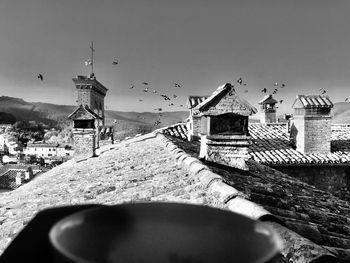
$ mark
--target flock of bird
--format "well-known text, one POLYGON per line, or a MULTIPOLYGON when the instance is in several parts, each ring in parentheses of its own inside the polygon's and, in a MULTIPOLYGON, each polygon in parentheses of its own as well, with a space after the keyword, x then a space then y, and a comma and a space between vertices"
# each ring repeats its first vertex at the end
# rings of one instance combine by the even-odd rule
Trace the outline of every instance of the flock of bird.
MULTIPOLYGON (((165 101, 169 101, 168 107, 169 106, 176 106, 174 102, 171 102, 173 100, 171 99, 176 100, 178 99, 178 95, 174 94, 171 96, 166 95, 168 94, 159 94, 158 92, 158 91, 154 89, 150 91, 151 84, 147 82, 142 82, 142 91, 145 93, 158 94, 165 101)), ((274 88, 272 92, 272 94, 276 94, 280 91, 278 90, 285 88, 287 84, 283 83, 279 84, 278 82, 275 82, 273 86, 274 88)), ((158 117, 157 121, 155 121, 153 125, 156 126, 160 124, 161 124, 161 120, 163 108, 155 108, 154 110, 158 111, 158 117)), ((243 80, 241 77, 237 79, 237 83, 241 86, 246 87, 247 83, 243 82, 243 80)), ((320 88, 319 91, 321 95, 323 95, 327 93, 327 92, 324 88, 320 88)), ((37 78, 41 81, 45 80, 43 74, 38 74, 37 78)), ((174 88, 183 88, 181 87, 183 86, 178 83, 174 83, 174 88)), ((115 59, 114 61, 113 59, 112 65, 119 65, 119 61, 115 59)), ((265 94, 268 92, 267 88, 264 88, 260 91, 265 94)), ((244 94, 249 92, 248 88, 243 90, 244 94)), ((131 84, 130 89, 134 89, 136 85, 132 85, 131 84)), ((280 105, 281 104, 283 103, 283 99, 279 100, 280 105)), ((178 104, 178 107, 182 107, 185 105, 181 104, 178 104)), ((143 99, 138 99, 139 102, 143 102, 143 99)), ((349 98, 345 98, 345 102, 347 102, 349 98)), ((138 118, 141 116, 137 116, 138 118)), ((145 119, 144 116, 143 119, 145 119)))

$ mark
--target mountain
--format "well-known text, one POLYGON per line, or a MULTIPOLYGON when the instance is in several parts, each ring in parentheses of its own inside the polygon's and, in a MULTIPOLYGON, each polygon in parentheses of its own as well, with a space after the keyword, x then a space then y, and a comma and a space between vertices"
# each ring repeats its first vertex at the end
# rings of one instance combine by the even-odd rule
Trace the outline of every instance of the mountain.
MULTIPOLYGON (((23 120, 30 121, 43 122, 43 123, 55 126, 67 123, 67 116, 75 110, 76 106, 68 105, 60 105, 48 103, 36 102, 27 102, 22 99, 5 96, 0 96, 0 112, 8 113, 14 116, 18 121, 23 120)), ((127 112, 106 110, 105 113, 105 124, 115 126, 115 130, 120 133, 126 135, 133 135, 144 132, 148 132, 157 128, 177 123, 183 121, 188 115, 188 111, 165 112, 161 112, 160 120, 161 122, 158 127, 153 124, 159 119, 159 112, 127 112)))
POLYGON ((350 124, 350 103, 348 102, 337 102, 339 103, 334 103, 334 107, 332 110, 333 119, 333 123, 340 124, 350 124))

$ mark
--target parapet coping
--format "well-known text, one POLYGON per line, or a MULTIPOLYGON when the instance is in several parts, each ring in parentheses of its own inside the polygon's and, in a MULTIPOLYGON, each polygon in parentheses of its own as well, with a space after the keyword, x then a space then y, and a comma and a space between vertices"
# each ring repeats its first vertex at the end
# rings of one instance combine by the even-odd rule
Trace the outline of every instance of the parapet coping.
POLYGON ((248 196, 244 193, 227 184, 223 177, 211 171, 208 166, 204 165, 200 160, 191 156, 176 145, 162 133, 156 132, 157 137, 163 142, 165 146, 174 156, 179 165, 188 171, 191 176, 197 176, 203 187, 221 204, 230 211, 237 213, 255 220, 263 221, 277 232, 282 239, 282 254, 295 262, 315 262, 319 260, 330 259, 334 262, 340 262, 335 254, 326 248, 307 239, 287 228, 285 223, 280 219, 268 211, 260 205, 248 200, 248 196), (301 246, 308 249, 299 250, 301 246), (295 256, 290 256, 292 252, 295 256))

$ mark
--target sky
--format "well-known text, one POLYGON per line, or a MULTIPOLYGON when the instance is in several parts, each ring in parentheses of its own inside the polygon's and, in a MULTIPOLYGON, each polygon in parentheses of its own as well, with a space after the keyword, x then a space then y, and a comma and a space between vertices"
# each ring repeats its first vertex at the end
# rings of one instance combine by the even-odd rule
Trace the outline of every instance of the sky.
POLYGON ((166 110, 185 110, 186 98, 190 95, 210 95, 217 87, 229 82, 233 84, 238 93, 256 107, 265 94, 260 91, 266 87, 268 93, 272 93, 275 82, 286 85, 273 96, 278 100, 283 100, 278 109, 281 113, 292 112, 291 106, 297 94, 319 94, 322 87, 334 102, 343 102, 350 94, 349 84, 350 80, 350 1, 345 0, 182 0, 19 0, 0 0, 0 95, 22 98, 27 101, 74 105, 77 95, 72 78, 78 75, 88 75, 91 69, 83 64, 90 56, 90 42, 94 41, 94 72, 98 80, 108 88, 105 104, 107 109, 123 111, 151 111, 159 106, 166 110), (174 94, 179 97, 169 102, 162 99, 158 94, 166 94, 172 98, 174 94), (149 92, 142 92, 145 87, 141 82, 149 82, 149 92), (238 78, 243 78, 244 86, 237 83, 238 78), (43 75, 43 81, 37 78, 38 73, 43 75), (181 88, 175 88, 174 83, 180 84, 181 88), (118 59, 118 65, 111 64, 118 59), (176 106, 169 106, 172 101, 176 106))

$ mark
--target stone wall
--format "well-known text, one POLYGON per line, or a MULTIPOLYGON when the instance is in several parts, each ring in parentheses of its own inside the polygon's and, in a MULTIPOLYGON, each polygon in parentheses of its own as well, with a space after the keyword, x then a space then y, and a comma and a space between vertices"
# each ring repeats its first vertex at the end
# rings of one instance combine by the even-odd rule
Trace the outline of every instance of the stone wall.
POLYGON ((74 149, 74 160, 78 162, 94 156, 95 156, 95 148, 96 150, 95 141, 96 138, 95 129, 73 129, 74 149))
POLYGON ((249 158, 248 152, 249 142, 247 141, 235 142, 237 141, 213 141, 205 137, 207 136, 202 136, 201 141, 200 158, 204 158, 207 161, 221 164, 237 168, 244 170, 248 170, 248 166, 247 166, 246 162, 249 158))
POLYGON ((77 104, 80 105, 89 105, 90 107, 91 103, 91 99, 90 90, 88 89, 84 89, 80 88, 78 89, 78 93, 77 104))
POLYGON ((295 166, 291 165, 285 166, 272 166, 276 169, 291 176, 316 187, 319 189, 327 191, 344 200, 350 201, 350 165, 344 165, 340 164, 338 165, 301 165, 295 166))
POLYGON ((317 153, 326 154, 330 153, 331 147, 331 116, 294 116, 291 127, 291 136, 295 143, 297 150, 306 153, 317 153))

